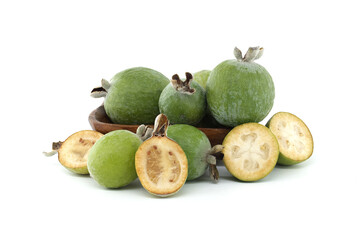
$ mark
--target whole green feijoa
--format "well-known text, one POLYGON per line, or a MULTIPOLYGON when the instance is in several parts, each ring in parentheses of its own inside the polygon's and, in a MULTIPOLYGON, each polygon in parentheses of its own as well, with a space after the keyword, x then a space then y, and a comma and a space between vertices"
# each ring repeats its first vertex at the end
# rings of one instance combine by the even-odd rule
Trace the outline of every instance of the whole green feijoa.
POLYGON ((205 114, 206 108, 206 101, 205 90, 196 82, 192 82, 192 76, 190 73, 186 73, 186 80, 182 81, 176 73, 172 78, 171 83, 166 86, 162 92, 159 99, 159 106, 160 112, 166 115, 172 124, 187 124, 194 125, 201 121, 205 114))
POLYGON ((212 71, 208 80, 206 90, 208 107, 211 113, 220 124, 227 126, 234 127, 243 123, 252 122, 260 122, 266 117, 272 108, 275 96, 275 91, 274 84, 270 75, 266 69, 253 61, 261 57, 264 48, 255 47, 249 49, 244 57, 239 49, 235 48, 234 53, 237 59, 233 60, 227 60, 219 64, 212 71))
POLYGON ((107 188, 120 188, 130 183, 137 178, 135 167, 135 154, 142 141, 136 134, 126 130, 117 130, 106 134, 97 141, 90 150, 88 157, 88 169, 91 176, 94 179, 101 185, 107 188))
MULTIPOLYGON (((190 125, 184 124, 176 124, 174 125, 170 125, 167 130, 167 136, 172 139, 179 144, 184 151, 188 160, 188 175, 187 180, 192 180, 197 178, 203 175, 211 162, 211 160, 215 161, 217 160, 210 154, 215 153, 215 150, 211 148, 210 142, 208 138, 202 131, 195 127, 190 125)), ((212 165, 216 165, 216 162, 213 162, 212 165)))
POLYGON ((156 71, 148 68, 140 67, 134 67, 118 73, 108 82, 103 79, 102 82, 102 87, 93 89, 92 94, 93 97, 105 97, 104 106, 106 113, 113 123, 130 124, 151 124, 159 113, 158 103, 161 92, 169 82, 168 78, 156 71))
POLYGON ((210 70, 203 70, 198 72, 197 72, 193 74, 193 78, 195 82, 199 83, 205 90, 206 88, 206 84, 211 72, 210 70))

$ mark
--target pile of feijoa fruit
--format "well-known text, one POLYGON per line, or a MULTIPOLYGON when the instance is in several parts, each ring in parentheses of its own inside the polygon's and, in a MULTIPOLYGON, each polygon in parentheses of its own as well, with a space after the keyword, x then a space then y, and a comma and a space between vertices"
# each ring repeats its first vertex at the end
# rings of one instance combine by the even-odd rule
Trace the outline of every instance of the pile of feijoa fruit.
POLYGON ((223 61, 212 70, 204 70, 193 74, 186 72, 183 80, 176 74, 169 80, 166 76, 152 69, 141 67, 130 68, 118 73, 109 81, 103 79, 100 87, 94 88, 91 92, 92 97, 104 97, 104 108, 107 115, 113 123, 121 124, 140 125, 135 133, 125 130, 117 130, 104 134, 91 130, 79 131, 62 142, 53 143, 53 152, 45 153, 48 157, 58 152, 59 162, 67 169, 78 174, 89 174, 97 182, 106 188, 118 188, 126 186, 137 178, 148 192, 157 196, 169 196, 179 191, 185 183, 202 177, 207 169, 212 180, 216 182, 220 178, 216 167, 219 160, 223 160, 225 167, 233 176, 241 181, 256 181, 265 177, 272 171, 276 164, 287 165, 294 165, 309 159, 313 151, 313 140, 309 129, 301 119, 288 112, 279 112, 273 115, 265 126, 259 124, 271 111, 275 96, 275 88, 271 75, 264 67, 254 62, 262 56, 263 48, 251 47, 244 56, 238 48, 234 49, 235 59, 223 61), (231 128, 221 145, 212 146, 206 134, 197 128, 204 123, 217 128, 231 128), (149 128, 149 124, 154 124, 153 128, 149 128))

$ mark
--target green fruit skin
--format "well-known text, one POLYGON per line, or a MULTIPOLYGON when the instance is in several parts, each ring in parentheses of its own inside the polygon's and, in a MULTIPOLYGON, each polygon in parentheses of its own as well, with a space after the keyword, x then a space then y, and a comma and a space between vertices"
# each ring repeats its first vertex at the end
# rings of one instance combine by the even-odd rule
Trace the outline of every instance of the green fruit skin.
POLYGON ((279 157, 277 163, 277 164, 282 165, 292 165, 300 163, 306 160, 300 161, 296 161, 286 157, 286 156, 281 153, 280 152, 279 157))
POLYGON ((137 178, 135 167, 135 153, 142 142, 136 134, 126 130, 117 130, 106 134, 97 141, 91 149, 88 156, 88 169, 92 177, 101 185, 107 188, 120 188, 130 183, 137 178))
MULTIPOLYGON (((301 161, 296 161, 291 159, 287 157, 279 151, 279 157, 277 161, 278 166, 279 165, 283 165, 286 166, 293 165, 303 162, 308 159, 308 158, 301 161)), ((269 126, 270 128, 270 123, 272 118, 267 122, 266 127, 268 127, 270 130, 269 126)), ((311 154, 310 155, 311 157, 311 154)))
POLYGON ((176 91, 172 85, 173 84, 168 84, 161 93, 159 101, 159 106, 160 112, 166 115, 172 124, 187 124, 194 125, 201 121, 205 114, 206 110, 206 100, 205 91, 199 84, 195 82, 191 82, 190 86, 196 90, 193 94, 189 95, 176 91))
POLYGON ((206 84, 211 72, 210 70, 204 70, 197 72, 193 74, 193 80, 198 83, 205 89, 206 89, 206 84))
POLYGON ((77 174, 88 175, 89 173, 87 166, 80 168, 74 168, 76 169, 67 167, 64 166, 66 169, 72 172, 77 174))
POLYGON ((148 68, 140 67, 136 67, 125 70, 115 75, 110 81, 111 86, 105 98, 104 107, 107 114, 113 123, 130 124, 152 124, 154 120, 159 113, 158 103, 161 92, 169 82, 168 78, 156 71, 148 68))
POLYGON ((275 96, 275 88, 271 77, 265 68, 260 65, 253 62, 245 62, 234 60, 226 60, 218 65, 211 73, 207 83, 206 93, 207 95, 207 102, 211 113, 220 124, 231 127, 234 127, 243 123, 252 122, 260 122, 266 117, 272 108, 275 96))
POLYGON ((184 151, 186 155, 188 162, 188 175, 187 180, 192 180, 197 178, 203 175, 206 170, 208 165, 207 160, 208 151, 211 149, 211 145, 206 135, 196 127, 184 124, 169 125, 167 132, 167 136, 179 144, 184 151))

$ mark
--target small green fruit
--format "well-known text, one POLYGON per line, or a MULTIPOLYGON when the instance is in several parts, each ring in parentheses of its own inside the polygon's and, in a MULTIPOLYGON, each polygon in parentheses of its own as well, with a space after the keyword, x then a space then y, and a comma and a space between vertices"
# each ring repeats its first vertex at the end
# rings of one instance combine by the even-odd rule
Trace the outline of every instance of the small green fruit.
POLYGON ((211 113, 218 122, 223 125, 233 127, 243 123, 252 122, 260 122, 268 115, 273 105, 275 94, 274 84, 270 75, 265 68, 260 65, 253 62, 254 60, 259 58, 262 54, 263 48, 256 47, 249 49, 244 58, 243 58, 240 50, 236 48, 234 52, 237 60, 228 60, 221 63, 212 71, 208 80, 206 90, 208 107, 211 113))
POLYGON ((206 84, 211 72, 210 70, 204 70, 194 73, 193 78, 194 76, 194 81, 198 83, 205 89, 206 89, 206 84))
POLYGON ((93 97, 105 97, 104 106, 106 113, 113 123, 130 124, 151 124, 159 113, 158 103, 161 92, 169 82, 168 78, 156 71, 148 68, 140 67, 136 67, 125 70, 117 74, 108 82, 103 79, 102 82, 102 87, 93 89, 92 94, 93 97))
POLYGON ((101 185, 107 188, 119 188, 128 184, 137 178, 135 167, 135 154, 142 141, 136 134, 126 130, 117 130, 106 134, 96 142, 94 146, 91 149, 88 158, 88 168, 91 176, 101 185))
POLYGON ((176 124, 168 127, 167 136, 172 139, 179 144, 184 151, 187 157, 188 163, 188 176, 187 180, 192 180, 202 176, 205 172, 209 164, 208 160, 210 155, 211 147, 210 141, 204 133, 198 129, 196 127, 184 124, 176 124))
POLYGON ((196 82, 192 82, 192 76, 190 73, 186 73, 187 80, 182 81, 177 74, 173 76, 170 84, 162 91, 159 101, 159 106, 160 112, 166 115, 172 124, 187 124, 194 125, 201 121, 205 114, 206 108, 206 103, 205 90, 196 82))
POLYGON ((313 152, 313 139, 310 131, 306 125, 301 119, 294 115, 290 113, 286 112, 278 112, 270 119, 266 125, 275 135, 279 143, 280 153, 278 161, 278 164, 283 165, 292 165, 300 163, 310 158, 313 152))

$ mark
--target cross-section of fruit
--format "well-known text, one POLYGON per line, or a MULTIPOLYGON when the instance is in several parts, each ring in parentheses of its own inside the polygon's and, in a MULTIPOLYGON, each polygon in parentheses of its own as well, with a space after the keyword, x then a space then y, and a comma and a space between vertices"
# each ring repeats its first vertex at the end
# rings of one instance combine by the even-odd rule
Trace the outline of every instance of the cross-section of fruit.
POLYGON ((276 164, 279 153, 279 147, 276 139, 269 129, 262 125, 257 123, 247 123, 238 126, 231 130, 225 138, 223 142, 224 163, 228 171, 235 177, 243 181, 256 181, 265 177, 272 171, 276 164))
POLYGON ((155 126, 153 136, 141 144, 135 155, 135 165, 137 174, 142 185, 146 190, 152 194, 159 196, 169 196, 179 191, 186 181, 188 172, 188 164, 186 156, 183 150, 177 143, 166 136, 168 121, 164 114, 160 114, 155 121, 155 126))
POLYGON ((297 164, 306 160, 312 155, 313 151, 313 139, 310 131, 303 121, 299 118, 291 113, 285 112, 278 112, 270 119, 266 126, 273 132, 277 139, 279 143, 280 155, 279 154, 278 164, 285 165, 290 165, 297 164))
POLYGON ((68 137, 65 141, 55 142, 53 144, 53 151, 45 154, 45 155, 50 156, 54 154, 58 153, 58 159, 61 164, 67 169, 75 173, 82 174, 89 174, 87 166, 88 155, 89 151, 98 139, 99 139, 104 135, 96 131, 90 130, 84 130, 77 132, 68 137))

